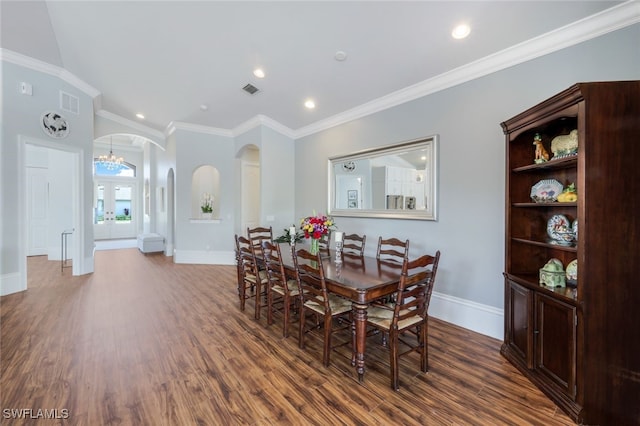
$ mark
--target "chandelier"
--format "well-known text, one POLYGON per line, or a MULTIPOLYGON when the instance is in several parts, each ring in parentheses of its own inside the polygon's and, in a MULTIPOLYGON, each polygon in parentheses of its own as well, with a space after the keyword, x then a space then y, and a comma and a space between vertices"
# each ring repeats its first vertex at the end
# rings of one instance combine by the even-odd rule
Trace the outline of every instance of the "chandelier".
POLYGON ((113 154, 112 143, 112 137, 110 137, 110 148, 109 155, 101 155, 98 157, 98 161, 102 166, 108 170, 114 170, 118 169, 122 166, 123 162, 123 157, 117 157, 113 154))

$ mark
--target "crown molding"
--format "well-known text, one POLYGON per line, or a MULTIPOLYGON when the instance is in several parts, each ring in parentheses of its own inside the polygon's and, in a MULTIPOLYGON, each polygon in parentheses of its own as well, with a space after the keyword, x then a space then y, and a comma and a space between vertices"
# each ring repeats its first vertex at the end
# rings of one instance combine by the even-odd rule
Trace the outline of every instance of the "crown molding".
POLYGON ((103 109, 102 109, 95 112, 95 115, 133 129, 144 132, 159 139, 159 140, 164 141, 165 135, 160 131, 123 117, 103 109))
POLYGON ((0 48, 0 60, 8 62, 59 78, 93 98, 99 95, 99 91, 73 74, 62 68, 28 56, 10 50, 5 48, 0 48))
POLYGON ((165 136, 169 136, 177 130, 182 130, 194 132, 214 135, 228 137, 234 137, 233 133, 231 130, 201 125, 183 122, 175 121, 171 121, 164 132, 165 136))
POLYGON ((295 131, 275 120, 265 115, 259 114, 255 116, 236 127, 232 129, 233 136, 238 136, 252 129, 261 125, 269 128, 292 139, 295 139, 296 135, 295 131))
POLYGON ((630 0, 624 3, 534 38, 510 47, 501 51, 416 84, 399 90, 351 109, 295 130, 294 138, 298 139, 387 109, 487 75, 530 60, 580 43, 640 22, 640 1, 630 0))

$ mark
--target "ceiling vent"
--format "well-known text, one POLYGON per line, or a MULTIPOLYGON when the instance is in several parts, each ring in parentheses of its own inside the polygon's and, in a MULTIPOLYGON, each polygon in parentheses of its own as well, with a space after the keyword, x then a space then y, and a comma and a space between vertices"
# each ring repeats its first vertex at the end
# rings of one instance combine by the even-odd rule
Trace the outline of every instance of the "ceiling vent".
POLYGON ((252 95, 256 93, 259 89, 251 84, 248 84, 243 87, 243 90, 252 95))

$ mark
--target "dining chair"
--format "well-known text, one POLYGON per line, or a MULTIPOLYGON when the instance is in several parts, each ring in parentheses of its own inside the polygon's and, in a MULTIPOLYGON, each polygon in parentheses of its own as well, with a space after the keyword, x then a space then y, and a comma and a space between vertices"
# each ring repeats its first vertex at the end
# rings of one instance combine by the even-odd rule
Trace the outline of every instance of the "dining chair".
POLYGON ((262 298, 266 296, 266 292, 268 289, 268 279, 266 271, 260 270, 253 246, 248 238, 236 235, 236 254, 238 265, 238 275, 239 279, 238 286, 238 294, 240 301, 240 307, 241 311, 245 311, 245 303, 247 299, 255 298, 255 310, 254 317, 260 320, 260 311, 263 304, 262 298))
POLYGON ((420 356, 420 368, 422 372, 428 372, 428 308, 435 281, 440 255, 440 250, 433 255, 424 255, 412 261, 405 259, 403 263, 401 276, 394 304, 375 303, 369 306, 367 312, 367 325, 388 337, 387 345, 389 351, 391 386, 394 390, 399 390, 399 369, 398 358, 412 352, 418 352, 420 356))
POLYGON ((285 338, 289 336, 289 327, 291 320, 291 307, 298 301, 299 289, 296 279, 287 277, 282 259, 280 245, 267 241, 263 241, 262 248, 268 280, 267 303, 267 322, 270 326, 273 322, 273 312, 281 312, 283 316, 283 335, 285 338), (279 306, 282 309, 275 309, 279 306))
POLYGON ((319 250, 325 254, 329 254, 330 250, 331 232, 330 228, 325 235, 321 235, 323 236, 319 239, 318 244, 319 250))
POLYGON ((378 261, 390 261, 397 262, 401 264, 408 258, 409 246, 409 240, 404 241, 394 238, 384 239, 380 236, 378 240, 377 252, 376 257, 378 261))
POLYGON ((349 234, 343 236, 343 254, 354 254, 360 256, 364 256, 364 251, 366 240, 366 235, 361 236, 357 234, 349 234))
POLYGON ((293 259, 297 283, 299 287, 300 310, 299 335, 299 347, 304 350, 305 344, 305 334, 313 335, 313 330, 323 329, 323 365, 327 368, 330 364, 330 351, 336 347, 348 344, 353 345, 354 338, 351 332, 349 341, 344 341, 339 344, 333 345, 332 340, 333 333, 342 330, 351 330, 352 317, 351 312, 351 302, 336 295, 328 293, 325 278, 321 252, 315 255, 304 249, 300 249, 294 252, 293 259), (312 313, 316 320, 314 326, 307 326, 307 313, 312 313))
MULTIPOLYGON (((248 227, 247 230, 247 236, 256 250, 256 254, 261 261, 262 255, 262 241, 268 241, 273 242, 273 236, 272 227, 256 227, 252 228, 248 227)), ((263 268, 262 262, 259 263, 260 269, 264 269, 263 268)))

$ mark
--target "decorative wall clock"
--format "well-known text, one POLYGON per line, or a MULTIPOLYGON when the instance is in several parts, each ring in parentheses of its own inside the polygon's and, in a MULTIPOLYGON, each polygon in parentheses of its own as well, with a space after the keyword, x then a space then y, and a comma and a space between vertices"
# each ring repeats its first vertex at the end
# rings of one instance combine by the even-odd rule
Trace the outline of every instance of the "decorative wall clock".
POLYGON ((59 114, 55 112, 49 111, 42 115, 40 123, 44 132, 49 136, 53 138, 59 139, 64 138, 69 134, 69 126, 67 121, 64 117, 59 114))

